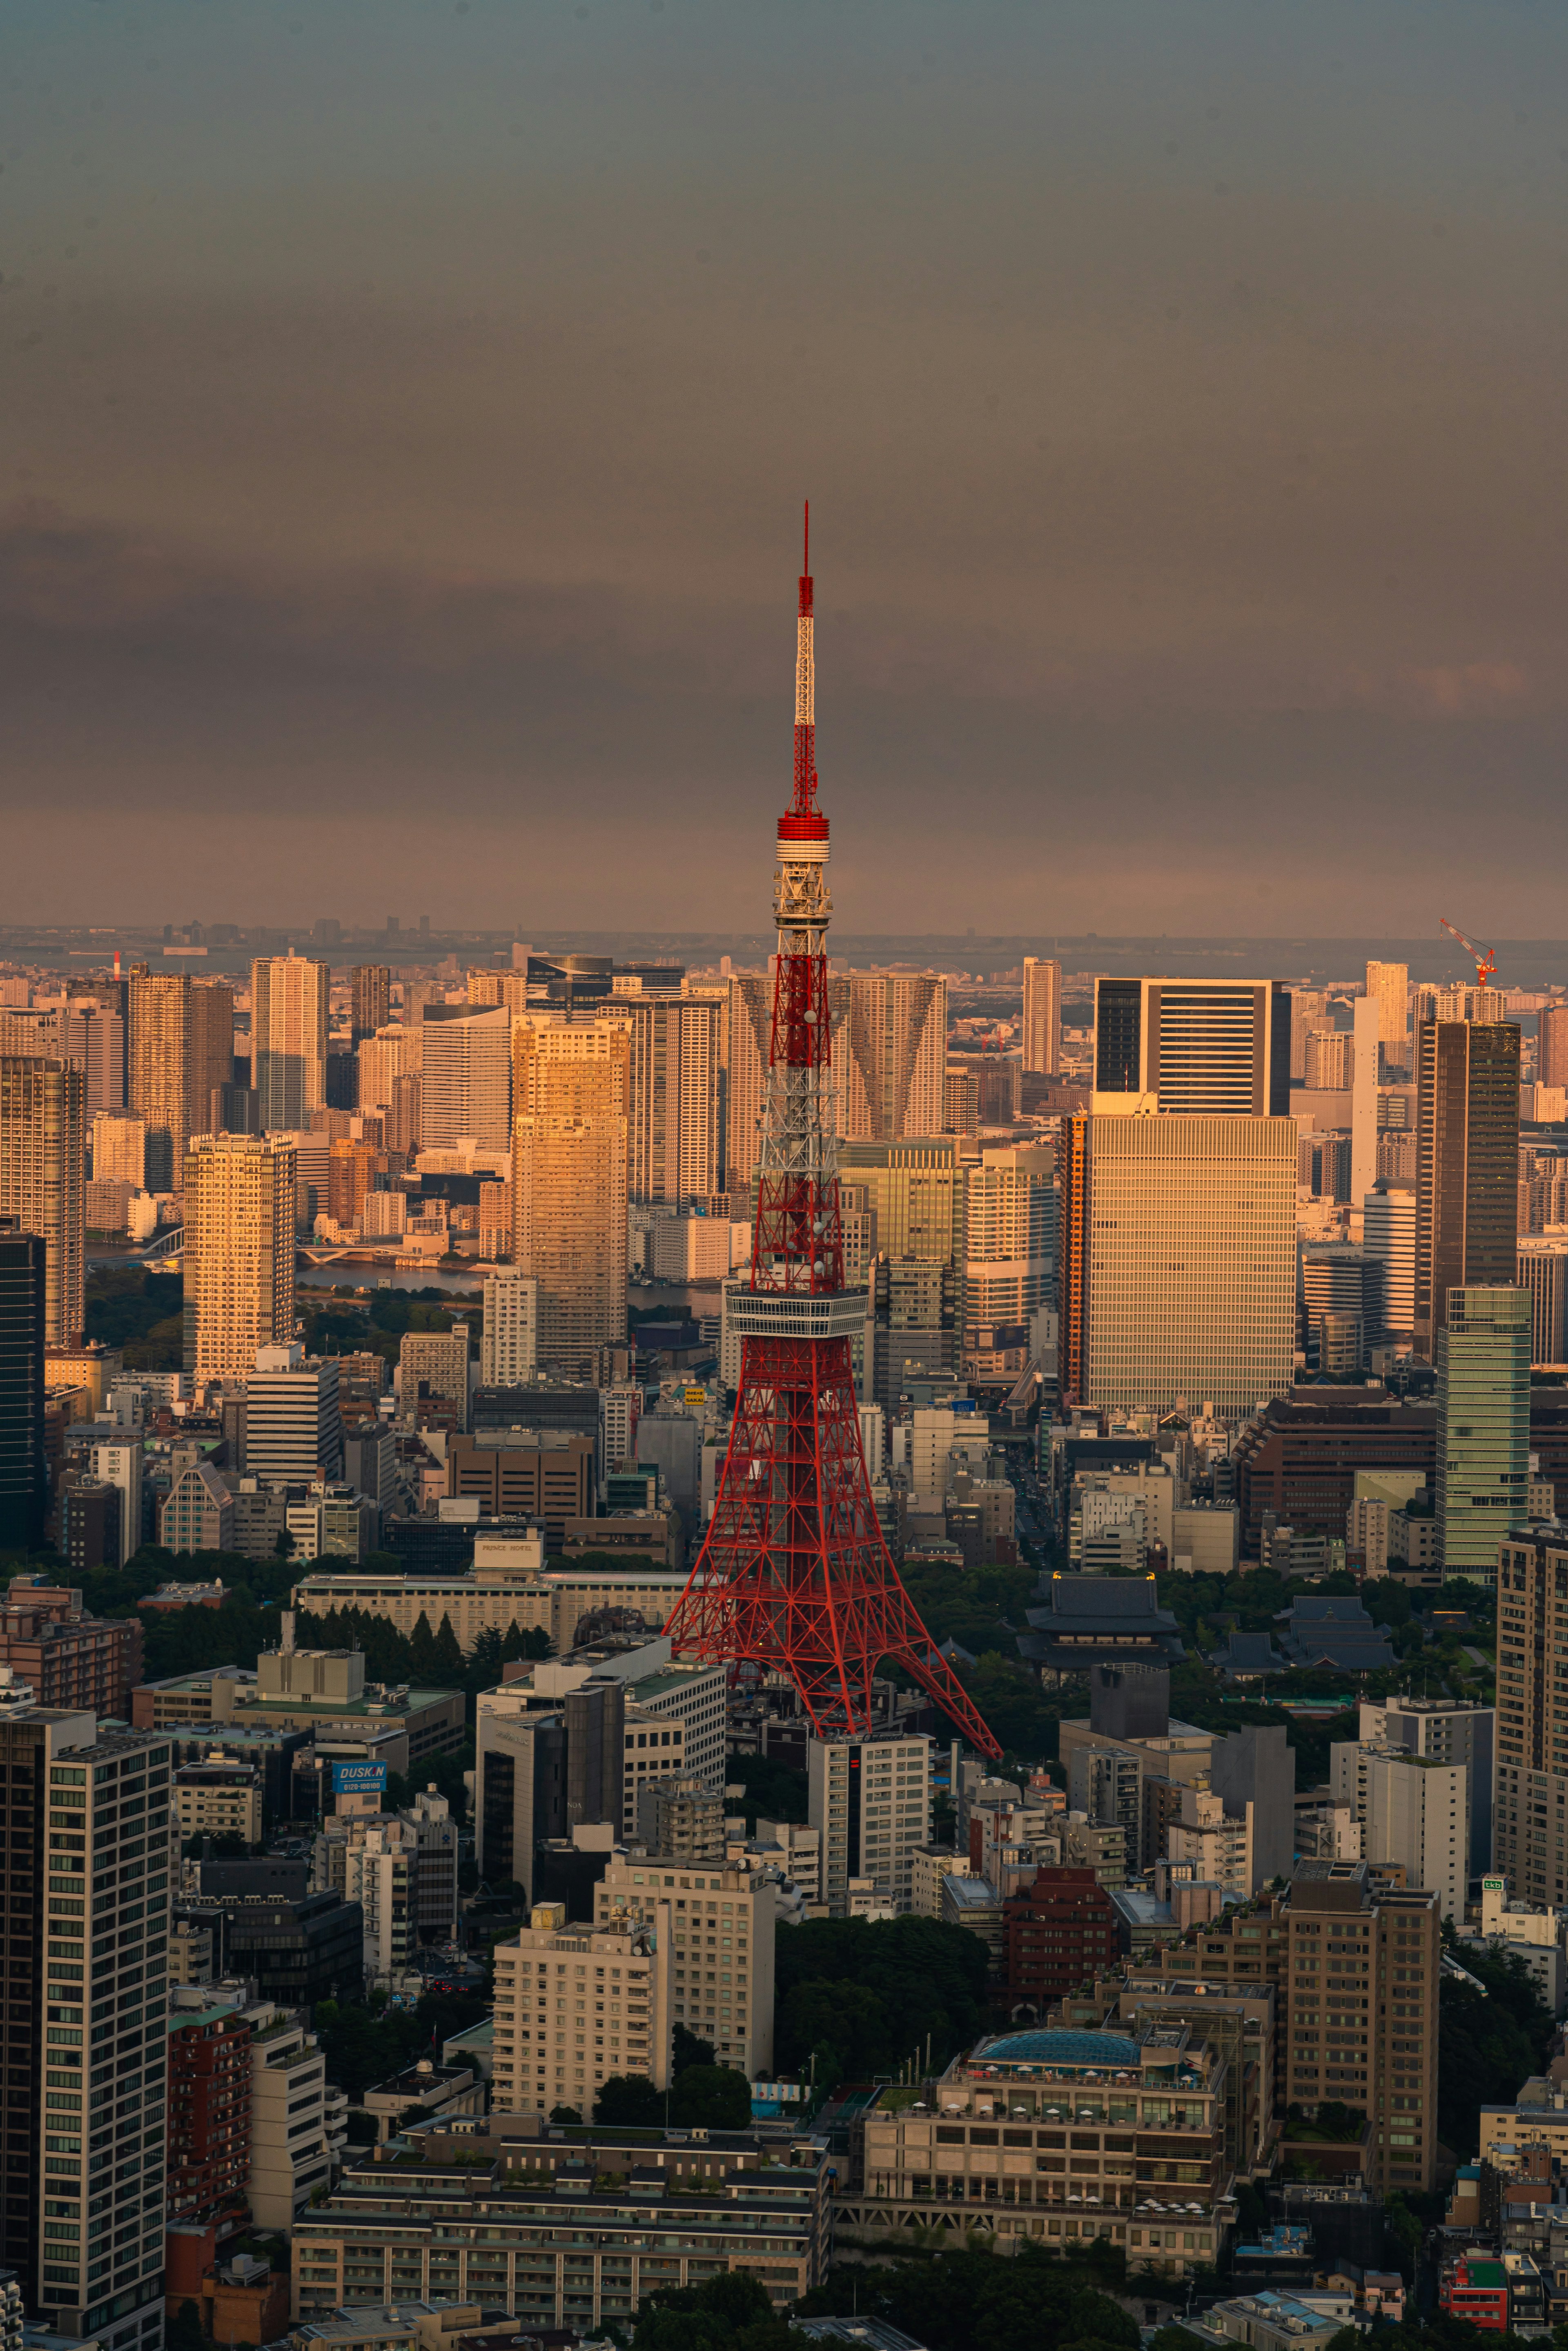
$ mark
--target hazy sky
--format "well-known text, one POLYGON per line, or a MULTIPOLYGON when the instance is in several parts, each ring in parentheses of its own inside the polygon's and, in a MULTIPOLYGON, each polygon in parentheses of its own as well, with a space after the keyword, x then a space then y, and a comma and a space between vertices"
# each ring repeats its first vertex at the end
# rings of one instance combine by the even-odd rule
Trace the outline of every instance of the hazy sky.
POLYGON ((767 921, 773 820, 788 796, 800 500, 811 497, 819 620, 819 758, 845 930, 1426 931, 1443 912, 1485 937, 1562 931, 1568 409, 1568 16, 1559 0, 7 0, 0 67, 0 920, 373 919, 719 929, 767 921))

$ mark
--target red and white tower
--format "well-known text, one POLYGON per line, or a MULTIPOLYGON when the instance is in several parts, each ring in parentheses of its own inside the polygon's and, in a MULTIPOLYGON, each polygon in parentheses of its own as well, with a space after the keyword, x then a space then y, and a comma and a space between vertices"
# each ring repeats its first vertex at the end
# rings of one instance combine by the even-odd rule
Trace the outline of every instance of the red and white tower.
POLYGON ((1001 1750, 911 1604, 882 1535, 866 1475, 850 1343, 865 1323, 864 1292, 846 1293, 832 1102, 826 935, 831 912, 826 875, 830 828, 818 805, 814 747, 813 617, 807 512, 806 569, 800 580, 793 804, 779 820, 774 893, 779 948, 749 1289, 731 1307, 742 1341, 739 1395, 708 1536, 667 1628, 677 1652, 788 1674, 818 1734, 865 1736, 872 1729, 872 1677, 880 1660, 899 1664, 926 1690, 971 1744, 994 1759, 1001 1750))

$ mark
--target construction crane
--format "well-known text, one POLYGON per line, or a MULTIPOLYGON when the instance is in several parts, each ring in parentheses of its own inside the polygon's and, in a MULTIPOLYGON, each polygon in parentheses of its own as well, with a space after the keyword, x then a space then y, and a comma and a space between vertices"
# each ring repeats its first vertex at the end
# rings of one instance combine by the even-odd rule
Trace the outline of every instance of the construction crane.
POLYGON ((1476 985, 1478 988, 1484 987, 1496 971, 1495 953, 1491 947, 1473 941, 1445 918, 1439 918, 1441 927, 1449 933, 1474 958, 1476 966, 1476 985))

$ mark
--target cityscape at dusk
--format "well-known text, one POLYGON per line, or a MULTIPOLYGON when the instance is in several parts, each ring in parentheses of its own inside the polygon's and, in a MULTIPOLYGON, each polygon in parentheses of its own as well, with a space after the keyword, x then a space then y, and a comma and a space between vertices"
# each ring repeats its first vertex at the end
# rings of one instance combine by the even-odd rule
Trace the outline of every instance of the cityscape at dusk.
POLYGON ((1563 838, 1563 18, 1534 4, 1041 0, 12 0, 0 78, 0 1979, 1 2351, 1363 2351, 1568 2342, 1568 956, 1552 879, 1563 838))

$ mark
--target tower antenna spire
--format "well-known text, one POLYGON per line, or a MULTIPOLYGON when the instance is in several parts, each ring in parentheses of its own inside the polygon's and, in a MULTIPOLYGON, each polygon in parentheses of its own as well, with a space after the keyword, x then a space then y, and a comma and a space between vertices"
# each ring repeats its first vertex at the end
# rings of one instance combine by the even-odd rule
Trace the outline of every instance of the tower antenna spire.
MULTIPOLYGON (((813 582, 808 568, 800 577, 792 802, 778 821, 774 901, 778 936, 768 1068, 749 1279, 726 1310, 742 1344, 739 1389, 708 1535, 666 1629, 675 1650, 757 1677, 781 1670, 791 1679, 817 1736, 866 1738, 874 1728, 874 1669, 883 1659, 903 1667, 981 1753, 998 1759, 1000 1748, 913 1607, 885 1543, 867 1476, 850 1341, 866 1328, 867 1291, 846 1289, 831 1068, 832 1014, 827 960, 829 822, 818 805, 814 745, 813 582)), ((809 566, 809 503, 805 506, 803 559, 809 566)))

